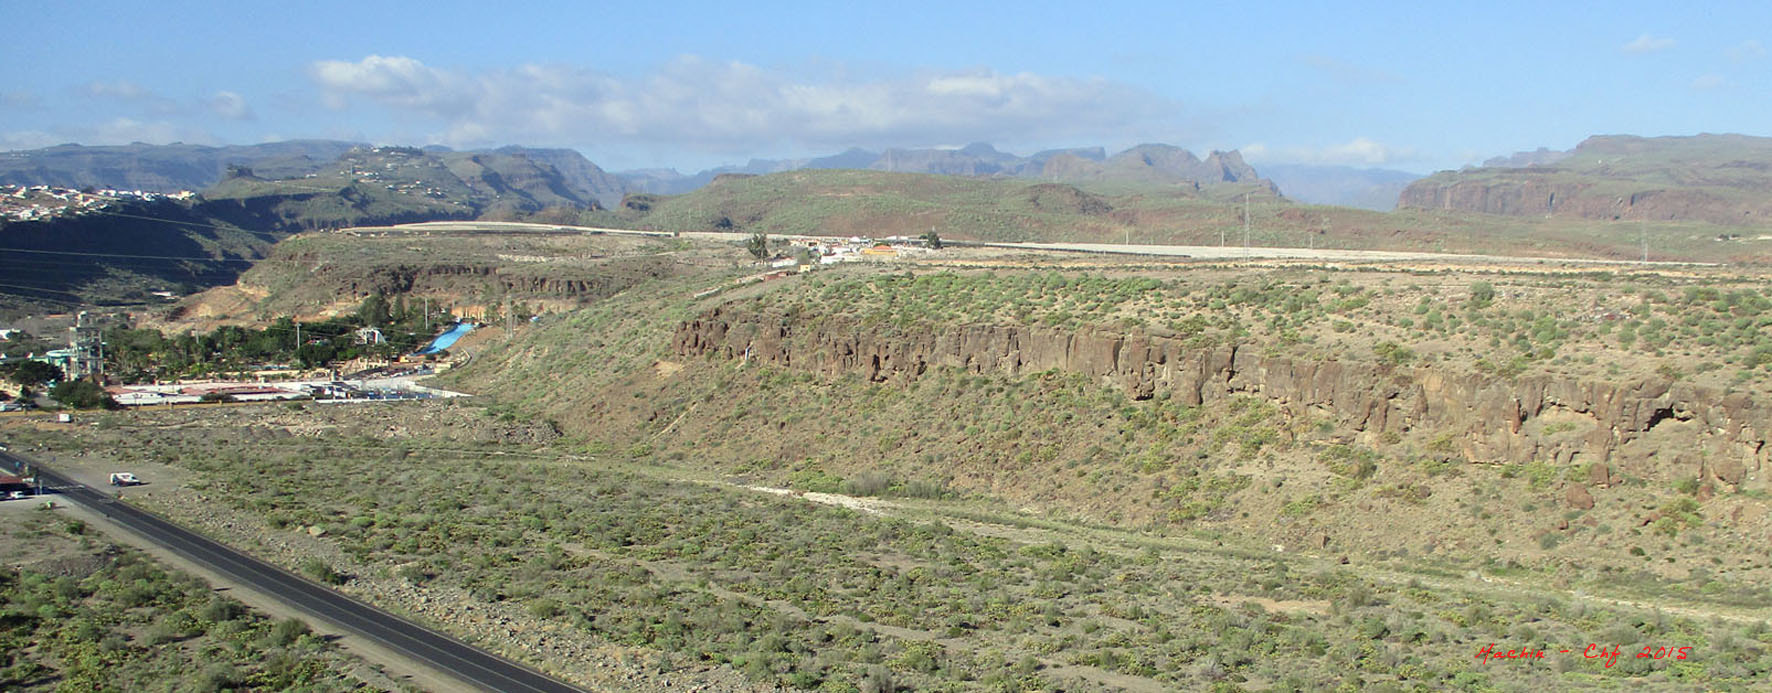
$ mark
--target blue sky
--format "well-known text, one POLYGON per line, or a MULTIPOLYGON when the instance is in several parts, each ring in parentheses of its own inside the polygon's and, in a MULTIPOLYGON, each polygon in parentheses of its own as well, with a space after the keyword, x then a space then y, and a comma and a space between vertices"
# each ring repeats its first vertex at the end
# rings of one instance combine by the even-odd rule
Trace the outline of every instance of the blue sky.
POLYGON ((847 9, 836 3, 359 2, 6 3, 10 39, 0 45, 0 151, 64 143, 242 143, 318 136, 394 144, 565 146, 577 149, 607 169, 674 167, 686 171, 745 160, 829 154, 848 148, 957 146, 980 140, 1023 155, 1044 148, 1165 142, 1195 150, 1239 149, 1255 163, 1332 163, 1427 172, 1542 146, 1565 150, 1592 134, 1680 135, 1719 131, 1772 136, 1772 3, 1498 2, 1474 3, 1044 3, 892 2, 847 9))

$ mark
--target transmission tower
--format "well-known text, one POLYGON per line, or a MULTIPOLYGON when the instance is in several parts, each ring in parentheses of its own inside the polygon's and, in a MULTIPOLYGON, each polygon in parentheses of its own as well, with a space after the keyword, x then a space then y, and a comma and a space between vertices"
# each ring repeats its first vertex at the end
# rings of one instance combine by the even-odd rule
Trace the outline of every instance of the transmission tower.
POLYGON ((76 316, 75 325, 70 328, 70 349, 72 356, 69 362, 69 379, 76 380, 103 372, 103 352, 101 331, 95 318, 85 311, 81 311, 76 316))

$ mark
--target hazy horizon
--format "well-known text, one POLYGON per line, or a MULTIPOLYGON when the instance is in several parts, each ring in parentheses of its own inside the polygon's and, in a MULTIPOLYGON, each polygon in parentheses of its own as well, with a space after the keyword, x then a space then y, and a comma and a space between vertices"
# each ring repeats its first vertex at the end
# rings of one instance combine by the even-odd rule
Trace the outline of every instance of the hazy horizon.
POLYGON ((685 173, 752 160, 821 157, 849 149, 926 148, 984 142, 1021 156, 1056 147, 1103 146, 1110 154, 1142 142, 1163 142, 1197 152, 1238 149, 1252 165, 1323 164, 1429 173, 1536 148, 1568 149, 1591 135, 1771 134, 1772 78, 1766 75, 1772 8, 1734 3, 1704 14, 1639 2, 1595 11, 1524 3, 1460 7, 1389 3, 1348 10, 1315 6, 1178 8, 1156 3, 1108 3, 1091 9, 911 3, 882 8, 672 6, 586 9, 561 2, 508 11, 465 5, 413 10, 321 3, 251 8, 218 5, 12 8, 14 29, 39 39, 0 47, 10 68, 0 80, 0 149, 16 150, 63 144, 185 143, 214 145, 317 138, 409 145, 568 147, 610 170, 672 168, 685 173))

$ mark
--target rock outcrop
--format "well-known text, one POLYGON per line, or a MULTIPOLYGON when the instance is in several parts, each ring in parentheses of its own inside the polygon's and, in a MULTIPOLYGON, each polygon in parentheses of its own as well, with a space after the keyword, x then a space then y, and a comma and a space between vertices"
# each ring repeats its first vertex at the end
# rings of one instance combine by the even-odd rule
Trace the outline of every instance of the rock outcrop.
POLYGON ((672 345, 677 355, 749 360, 835 375, 854 373, 879 382, 915 379, 935 367, 1016 376, 1053 370, 1083 374, 1143 400, 1163 391, 1189 405, 1209 405, 1235 395, 1263 396, 1292 414, 1334 418, 1343 428, 1375 440, 1388 433, 1413 436, 1435 453, 1479 463, 1546 462, 1561 465, 1592 464, 1603 479, 1615 468, 1640 477, 1671 479, 1700 477, 1750 488, 1766 488, 1768 412, 1748 397, 1662 380, 1616 383, 1533 377, 1508 379, 1436 368, 1405 368, 1364 361, 1310 361, 1267 355, 1254 348, 1189 346, 1186 337, 1062 330, 1018 325, 963 325, 924 330, 906 330, 829 318, 803 324, 781 316, 718 308, 680 326, 672 345), (1557 421, 1591 421, 1585 435, 1536 435, 1534 420, 1553 415, 1557 421))
POLYGON ((1712 190, 1645 187, 1626 194, 1616 194, 1600 181, 1571 180, 1564 172, 1552 169, 1517 169, 1497 178, 1468 178, 1438 175, 1413 182, 1398 196, 1398 208, 1460 211, 1512 216, 1557 216, 1599 220, 1652 221, 1694 220, 1726 225, 1759 224, 1772 216, 1772 204, 1748 199, 1730 199, 1712 190))
POLYGON ((643 282, 676 275, 686 270, 683 266, 663 258, 616 258, 588 265, 565 264, 533 267, 515 266, 472 262, 411 264, 395 263, 365 269, 357 266, 316 263, 310 281, 333 287, 336 294, 361 297, 376 293, 391 296, 413 293, 467 295, 480 290, 497 294, 593 299, 607 297, 643 282))

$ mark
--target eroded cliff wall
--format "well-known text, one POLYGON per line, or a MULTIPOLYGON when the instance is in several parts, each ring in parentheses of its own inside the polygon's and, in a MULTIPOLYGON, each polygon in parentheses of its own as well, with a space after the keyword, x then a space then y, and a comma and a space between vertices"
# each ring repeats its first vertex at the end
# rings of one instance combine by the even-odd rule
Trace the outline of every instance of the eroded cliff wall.
POLYGON ((1514 216, 1551 216, 1599 220, 1701 221, 1722 225, 1762 225, 1772 222, 1772 206, 1760 195, 1723 186, 1683 188, 1634 185, 1606 181, 1572 182, 1551 177, 1552 172, 1521 169, 1499 178, 1463 178, 1458 175, 1430 177, 1413 182, 1400 193, 1397 203, 1399 209, 1443 210, 1514 216))
POLYGON ((1588 464, 1594 485, 1613 483, 1613 470, 1639 478, 1667 480, 1702 477, 1745 488, 1766 488, 1766 432, 1772 428, 1767 409, 1750 398, 1664 380, 1623 383, 1560 380, 1545 376, 1509 379, 1436 367, 1396 367, 1364 361, 1308 361, 1265 355, 1258 347, 1189 347, 1187 337, 1063 330, 1017 325, 958 325, 940 329, 904 330, 832 317, 803 322, 781 316, 718 308, 680 325, 672 345, 677 355, 749 360, 833 375, 856 373, 875 381, 909 380, 939 366, 1014 377, 1053 369, 1083 374, 1142 399, 1164 391, 1190 405, 1208 405, 1239 393, 1265 397, 1292 414, 1331 417, 1343 427, 1375 441, 1389 433, 1410 437, 1432 452, 1479 463, 1549 462, 1561 465, 1588 464))

